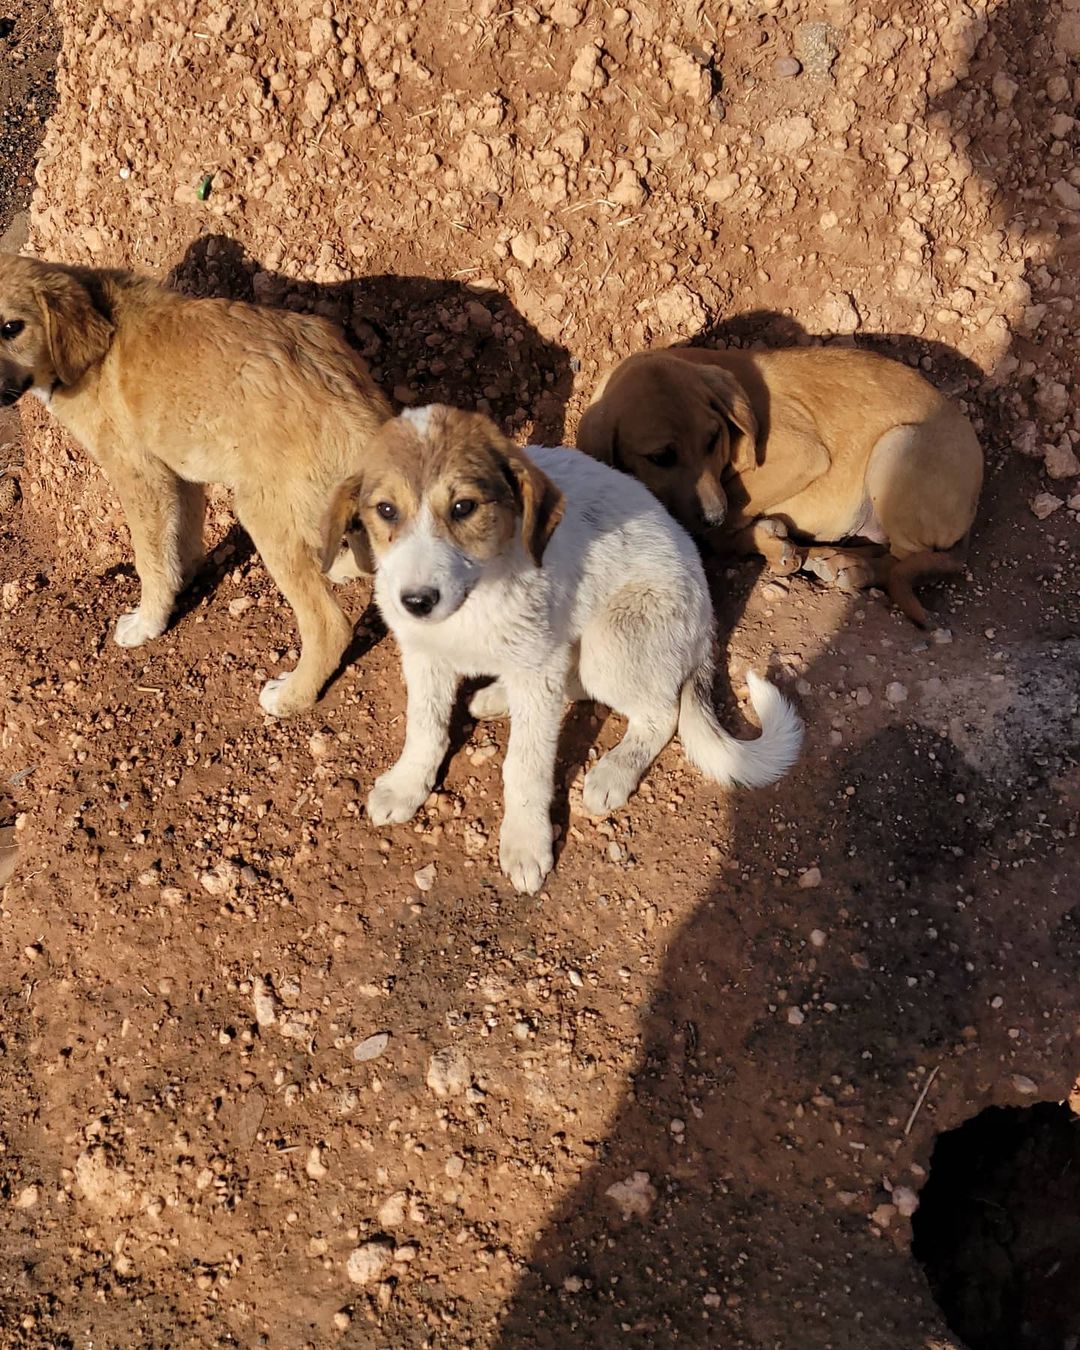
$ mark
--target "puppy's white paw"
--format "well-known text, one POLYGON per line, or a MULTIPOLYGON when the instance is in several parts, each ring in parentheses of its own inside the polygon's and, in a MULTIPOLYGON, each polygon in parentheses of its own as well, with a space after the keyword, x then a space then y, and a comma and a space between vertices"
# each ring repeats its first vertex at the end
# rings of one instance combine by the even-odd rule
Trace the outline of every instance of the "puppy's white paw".
POLYGON ((605 816, 624 807, 637 786, 637 778, 608 753, 590 769, 584 779, 582 797, 584 808, 590 815, 605 816))
POLYGON ((367 802, 367 813, 372 824, 378 827, 390 824, 404 823, 412 818, 423 804, 429 793, 427 785, 406 774, 399 774, 395 768, 379 777, 369 795, 367 802))
POLYGON ((113 634, 115 642, 120 646, 126 648, 134 648, 158 637, 164 632, 167 623, 149 621, 140 608, 120 616, 116 623, 113 634))
POLYGON ((517 891, 533 895, 540 890, 545 878, 554 865, 550 824, 530 829, 504 823, 500 837, 500 867, 517 891))
POLYGON ((313 705, 312 700, 301 697, 298 687, 290 674, 272 678, 265 683, 259 695, 259 702, 264 711, 273 717, 284 718, 305 711, 313 705))
POLYGON ((475 692, 469 704, 469 714, 477 720, 489 720, 507 717, 509 710, 506 688, 500 679, 475 692))

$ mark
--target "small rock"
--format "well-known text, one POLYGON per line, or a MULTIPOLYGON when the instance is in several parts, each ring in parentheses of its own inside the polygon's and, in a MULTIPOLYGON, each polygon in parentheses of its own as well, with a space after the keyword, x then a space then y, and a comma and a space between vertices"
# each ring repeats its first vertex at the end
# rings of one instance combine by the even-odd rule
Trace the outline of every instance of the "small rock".
POLYGON ((606 854, 608 858, 611 862, 618 863, 624 857, 622 848, 616 841, 612 840, 607 846, 606 854))
POLYGON ((470 1086, 472 1079, 471 1065, 464 1052, 457 1047, 450 1046, 435 1052, 430 1058, 426 1079, 427 1085, 438 1097, 459 1096, 470 1086))
POLYGON ((616 180, 613 186, 607 194, 609 200, 618 205, 631 209, 636 209, 642 206, 648 197, 648 190, 639 175, 631 169, 624 172, 616 180))
POLYGON ((811 945, 817 948, 823 948, 827 940, 827 936, 825 932, 819 929, 815 929, 809 934, 811 945))
POLYGON ((393 1259, 396 1264, 407 1264, 415 1260, 418 1254, 418 1247, 413 1244, 405 1244, 394 1249, 393 1259))
POLYGON ((1019 87, 1018 83, 1003 71, 999 71, 993 78, 991 84, 991 91, 999 107, 1003 108, 1011 106, 1019 87))
POLYGON ((786 1019, 789 1024, 795 1026, 800 1026, 804 1024, 805 1020, 805 1015, 801 1009, 795 1006, 787 1008, 786 1019))
POLYGON ((239 868, 232 862, 223 860, 211 870, 203 873, 199 879, 201 885, 206 892, 212 896, 219 897, 230 893, 236 889, 239 881, 239 868))
POLYGON ((607 1188, 605 1194, 614 1201, 621 1211, 624 1220, 647 1215, 657 1197, 657 1191, 650 1181, 649 1173, 642 1171, 635 1171, 632 1176, 607 1188))
POLYGON ((324 734, 316 731, 309 739, 308 743, 310 752, 315 761, 320 761, 328 757, 333 748, 332 741, 324 734))
POLYGON ((1065 208, 1072 211, 1080 210, 1080 191, 1071 183, 1064 179, 1058 179, 1053 186, 1053 194, 1065 208))
POLYGON ((802 70, 802 65, 797 59, 791 56, 784 56, 774 60, 772 68, 774 76, 778 78, 792 78, 798 76, 802 70))
POLYGON ((256 977, 253 982, 253 1003, 256 1022, 259 1027, 266 1027, 273 1025, 277 1019, 277 1001, 271 988, 262 977, 256 977))
POLYGON ((551 21, 560 27, 573 28, 579 25, 584 17, 584 9, 570 0, 555 0, 550 12, 551 21))
POLYGON ((367 1285, 380 1277, 392 1263, 393 1255, 393 1246, 385 1240, 376 1240, 365 1243, 353 1250, 348 1259, 347 1266, 347 1275, 352 1282, 362 1285, 367 1285))
POLYGON ((908 1187, 900 1186, 894 1188, 892 1192, 892 1202, 902 1217, 909 1218, 914 1214, 918 1207, 919 1203, 918 1197, 915 1191, 908 1187))
POLYGON ((1024 1095, 1035 1095, 1038 1091, 1038 1086, 1031 1078, 1024 1075, 1017 1074, 1012 1076, 1011 1080, 1012 1084, 1016 1091, 1024 1095))
POLYGON ((465 1167, 465 1161, 463 1157, 455 1154, 450 1156, 447 1160, 444 1169, 446 1176, 452 1179, 457 1179, 462 1175, 465 1167))
POLYGON ((305 1165, 305 1170, 308 1177, 313 1180, 323 1180, 330 1172, 323 1159, 323 1150, 318 1144, 310 1149, 305 1165))
POLYGON ((1046 519, 1055 512, 1064 504, 1063 499, 1047 492, 1041 492, 1030 501, 1030 508, 1033 514, 1040 520, 1046 519))
POLYGON ((839 54, 839 43, 841 35, 838 29, 828 22, 816 21, 800 23, 795 30, 793 47, 808 75, 816 79, 827 79, 839 54))
POLYGON ((1044 455, 1044 467, 1049 477, 1053 479, 1061 479, 1075 476, 1080 473, 1080 462, 1070 445, 1066 441, 1059 444, 1047 446, 1044 455))
POLYGON ((888 1228, 897 1212, 894 1205, 886 1203, 877 1206, 870 1216, 872 1222, 882 1228, 888 1228))
POLYGON ((584 1287, 584 1282, 579 1276, 571 1275, 564 1278, 562 1287, 565 1292, 572 1294, 578 1294, 584 1287))
POLYGON ((426 866, 415 873, 414 874, 414 882, 419 890, 424 893, 430 892, 434 885, 436 878, 436 867, 434 863, 430 863, 426 866))
POLYGON ((332 1320, 334 1328, 339 1331, 345 1331, 351 1326, 352 1318, 350 1314, 344 1310, 340 1310, 334 1313, 332 1320))
POLYGON ((245 596, 241 596, 230 601, 228 605, 228 611, 231 617, 238 618, 254 606, 255 602, 251 597, 245 596))
POLYGON ((873 701, 873 697, 871 691, 866 687, 861 687, 856 690, 855 699, 856 705, 862 709, 871 705, 873 701))
POLYGON ((24 1187, 13 1200, 14 1206, 19 1209, 27 1209, 32 1208, 38 1204, 40 1197, 40 1188, 35 1184, 31 1184, 24 1187))
POLYGON ((319 80, 312 80, 306 87, 304 95, 304 104, 307 111, 316 122, 320 121, 329 109, 331 98, 329 93, 319 80))
POLYGON ((380 1032, 370 1036, 355 1046, 353 1050, 353 1059, 359 1062, 365 1062, 376 1059, 384 1053, 391 1037, 389 1032, 380 1032))
POLYGON ((1064 418, 1069 409, 1070 399, 1069 392, 1063 384, 1057 381, 1046 381, 1040 385, 1034 396, 1034 401, 1040 412, 1052 422, 1058 422, 1064 418))
POLYGON ((405 1191, 398 1191, 389 1196, 380 1206, 378 1210, 378 1219, 381 1226, 392 1229, 399 1227, 404 1224, 407 1210, 408 1196, 405 1191))
POLYGON ((815 866, 807 869, 800 874, 798 881, 798 885, 800 889, 814 889, 820 887, 822 880, 822 874, 820 868, 815 866))
POLYGON ((608 82, 601 63, 602 49, 600 43, 594 41, 581 49, 574 61, 569 74, 568 87, 572 92, 588 93, 597 88, 601 88, 608 82))
POLYGON ((885 695, 886 701, 895 706, 904 703, 908 697, 908 690, 902 683, 894 681, 888 684, 885 691, 885 695))

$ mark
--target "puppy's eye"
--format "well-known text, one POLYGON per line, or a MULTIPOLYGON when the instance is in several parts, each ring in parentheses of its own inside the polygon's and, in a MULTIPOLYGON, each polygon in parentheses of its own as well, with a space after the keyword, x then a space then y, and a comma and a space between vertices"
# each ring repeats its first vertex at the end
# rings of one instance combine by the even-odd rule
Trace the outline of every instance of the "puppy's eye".
POLYGON ((458 521, 463 520, 470 516, 477 509, 477 501, 465 498, 454 501, 451 507, 450 515, 453 520, 458 521))
POLYGON ((397 509, 392 503, 385 501, 380 501, 375 508, 378 515, 385 521, 392 523, 398 519, 398 513, 397 509))
POLYGON ((648 462, 659 468, 668 469, 676 467, 678 460, 678 453, 674 446, 668 445, 659 451, 645 456, 648 462))
POLYGON ((23 330, 25 326, 24 320, 12 320, 0 325, 0 339, 7 340, 11 340, 18 336, 23 330))

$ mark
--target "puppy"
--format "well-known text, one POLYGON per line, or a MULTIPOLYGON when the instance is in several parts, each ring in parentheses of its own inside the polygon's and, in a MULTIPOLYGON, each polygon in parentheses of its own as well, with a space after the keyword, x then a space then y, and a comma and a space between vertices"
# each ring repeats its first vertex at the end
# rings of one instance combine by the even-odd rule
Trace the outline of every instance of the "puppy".
POLYGON ((381 429, 359 474, 343 484, 331 504, 325 541, 324 566, 335 557, 345 530, 364 528, 376 563, 375 598, 400 647, 408 694, 406 740, 399 762, 378 779, 368 799, 368 815, 376 826, 409 820, 428 797, 448 747, 448 724, 460 679, 494 674, 498 682, 479 692, 470 706, 475 717, 510 715, 510 740, 504 768, 505 809, 500 842, 500 865, 517 889, 534 894, 553 865, 551 807, 557 742, 565 699, 594 698, 623 714, 629 722, 623 740, 587 772, 583 800, 589 812, 603 816, 622 807, 677 728, 687 757, 705 774, 723 784, 771 784, 796 761, 802 724, 776 688, 754 674, 748 680, 763 732, 755 742, 737 741, 719 727, 711 702, 713 618, 701 562, 691 539, 643 486, 567 448, 518 450, 484 416, 435 405, 407 412, 381 429))
POLYGON ((686 348, 632 355, 602 379, 582 420, 577 443, 588 454, 641 479, 693 534, 725 526, 720 545, 733 551, 762 553, 775 571, 790 572, 803 567, 848 589, 879 584, 914 622, 925 625, 928 615, 911 588, 922 576, 963 572, 963 545, 974 518, 983 476, 983 455, 969 421, 944 397, 909 367, 868 352, 838 348, 731 351, 686 348), (798 548, 788 534, 812 544, 853 543, 843 548, 798 548))
POLYGON ((338 666, 352 631, 320 570, 321 530, 326 501, 344 476, 356 468, 372 435, 392 410, 340 333, 324 319, 220 300, 193 300, 131 274, 62 266, 0 254, 0 403, 9 405, 31 391, 101 466, 121 501, 133 542, 141 592, 138 608, 118 619, 113 637, 123 647, 138 647, 166 629, 179 591, 191 578, 203 557, 204 483, 222 483, 232 488, 236 513, 296 615, 303 645, 294 672, 267 682, 259 702, 271 715, 286 716, 309 708, 338 666))

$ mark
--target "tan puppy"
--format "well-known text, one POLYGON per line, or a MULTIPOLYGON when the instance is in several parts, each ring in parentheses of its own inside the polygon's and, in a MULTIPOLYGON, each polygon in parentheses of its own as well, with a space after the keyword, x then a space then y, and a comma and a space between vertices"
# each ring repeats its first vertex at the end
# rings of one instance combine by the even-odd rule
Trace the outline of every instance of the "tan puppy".
POLYGON ((919 577, 963 571, 963 544, 973 521, 983 475, 983 454, 968 419, 922 377, 904 365, 864 351, 837 348, 730 351, 683 348, 631 356, 603 378, 581 423, 578 444, 589 455, 639 477, 694 534, 723 525, 722 547, 763 554, 773 569, 790 573, 801 566, 847 588, 881 584, 907 616, 924 625, 928 616, 911 588, 919 577), (786 538, 789 533, 810 544, 852 543, 849 547, 798 549, 786 538))
POLYGON ((356 470, 372 434, 391 416, 391 408, 339 331, 323 319, 221 300, 191 299, 134 275, 54 265, 12 255, 0 255, 0 405, 32 391, 101 466, 120 498, 132 538, 141 589, 139 607, 117 621, 114 637, 121 646, 137 647, 165 631, 179 591, 190 580, 203 555, 204 483, 223 483, 232 489, 236 513, 298 618, 303 650, 295 671, 266 683, 259 700, 266 711, 282 717, 310 708, 337 667, 351 635, 351 624, 333 597, 318 562, 325 504, 343 476, 356 470))

